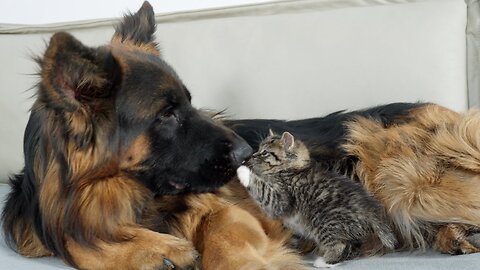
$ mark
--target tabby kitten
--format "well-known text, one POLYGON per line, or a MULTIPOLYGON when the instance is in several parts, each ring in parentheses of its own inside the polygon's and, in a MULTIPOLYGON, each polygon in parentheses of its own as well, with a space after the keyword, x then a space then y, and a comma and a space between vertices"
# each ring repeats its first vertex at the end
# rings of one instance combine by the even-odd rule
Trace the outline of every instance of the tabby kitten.
POLYGON ((386 248, 393 249, 396 244, 396 239, 390 228, 386 223, 380 205, 365 191, 361 185, 348 178, 323 169, 321 165, 310 159, 309 151, 301 141, 297 140, 289 133, 285 132, 281 137, 273 134, 262 141, 258 150, 246 164, 238 169, 237 173, 241 182, 264 211, 272 217, 281 219, 286 227, 306 238, 315 241, 319 252, 323 257, 318 257, 314 264, 315 267, 330 267, 342 261, 352 259, 360 255, 360 246, 376 236, 386 248))

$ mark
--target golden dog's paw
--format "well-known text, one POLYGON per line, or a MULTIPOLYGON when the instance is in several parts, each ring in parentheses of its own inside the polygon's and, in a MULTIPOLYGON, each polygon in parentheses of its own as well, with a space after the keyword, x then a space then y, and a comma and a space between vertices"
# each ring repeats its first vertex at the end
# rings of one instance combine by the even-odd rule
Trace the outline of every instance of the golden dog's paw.
POLYGON ((115 269, 138 270, 169 270, 173 269, 180 270, 197 270, 201 269, 200 257, 198 253, 191 242, 171 235, 158 233, 144 229, 134 228, 128 228, 124 230, 125 235, 130 235, 131 239, 122 242, 114 243, 110 243, 102 241, 97 243, 98 249, 87 248, 68 238, 67 247, 75 262, 78 268, 83 269, 115 269))
POLYGON ((138 238, 136 239, 139 245, 134 249, 130 260, 134 269, 157 270, 169 270, 173 269, 180 270, 196 270, 201 269, 201 262, 199 254, 195 249, 192 243, 187 240, 164 234, 151 234, 149 239, 141 234, 137 234, 138 238))
POLYGON ((193 261, 184 263, 183 264, 182 266, 173 262, 173 261, 167 258, 163 258, 163 262, 159 266, 158 264, 153 267, 154 270, 173 270, 171 269, 180 270, 202 270, 200 256, 197 255, 193 261))
POLYGON ((144 258, 137 259, 132 263, 133 269, 152 270, 173 270, 171 269, 180 270, 200 270, 201 268, 200 257, 196 251, 188 252, 183 251, 176 254, 172 256, 167 256, 162 253, 160 253, 149 251, 141 252, 136 256, 141 256, 144 258))
POLYGON ((453 255, 457 255, 475 253, 480 252, 480 229, 479 227, 462 224, 448 224, 443 226, 438 230, 435 241, 434 247, 441 252, 453 255))
POLYGON ((170 270, 174 269, 179 270, 200 270, 202 269, 201 264, 199 259, 195 260, 192 264, 187 266, 181 267, 177 265, 170 260, 166 258, 163 259, 163 264, 155 266, 153 269, 158 270, 170 270))

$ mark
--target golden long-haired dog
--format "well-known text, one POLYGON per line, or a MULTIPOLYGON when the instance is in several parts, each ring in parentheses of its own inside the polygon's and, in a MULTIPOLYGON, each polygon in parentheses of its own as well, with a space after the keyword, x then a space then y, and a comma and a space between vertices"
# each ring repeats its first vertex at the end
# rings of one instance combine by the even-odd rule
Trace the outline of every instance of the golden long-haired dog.
POLYGON ((267 134, 269 128, 276 132, 288 131, 304 141, 311 152, 312 157, 334 172, 347 175, 358 181, 383 204, 384 208, 396 230, 401 249, 424 248, 433 247, 444 253, 455 254, 480 252, 480 112, 473 110, 464 114, 454 112, 438 105, 425 103, 395 103, 359 111, 334 113, 322 118, 293 121, 265 120, 240 120, 226 122, 255 148, 259 146, 259 134, 267 134))
POLYGON ((220 188, 234 177, 236 168, 252 153, 252 148, 239 136, 206 113, 192 107, 190 93, 171 67, 163 61, 154 41, 155 20, 152 8, 146 1, 137 13, 126 16, 118 27, 110 43, 96 48, 87 47, 67 33, 57 33, 53 35, 43 56, 38 59, 41 80, 37 88, 37 94, 25 132, 24 146, 25 166, 24 171, 10 179, 12 188, 2 215, 3 225, 8 243, 22 255, 32 257, 56 255, 78 269, 196 269, 202 265, 203 269, 303 269, 300 258, 283 246, 289 235, 279 224, 264 217, 249 200, 240 185, 234 182, 220 188))

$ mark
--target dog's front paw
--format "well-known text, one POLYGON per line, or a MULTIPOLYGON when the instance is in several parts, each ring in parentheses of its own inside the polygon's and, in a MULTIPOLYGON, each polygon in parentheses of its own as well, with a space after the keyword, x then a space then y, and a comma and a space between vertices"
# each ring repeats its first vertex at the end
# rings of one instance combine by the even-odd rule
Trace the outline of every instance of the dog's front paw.
POLYGON ((191 243, 187 241, 179 240, 168 252, 163 260, 163 265, 159 269, 171 270, 169 269, 182 270, 201 270, 201 258, 198 252, 196 251, 191 243))
POLYGON ((246 187, 248 187, 250 182, 251 172, 249 168, 245 166, 240 166, 237 170, 237 175, 242 185, 243 185, 246 187))
MULTIPOLYGON (((173 269, 178 270, 197 270, 201 269, 201 262, 199 254, 196 250, 191 242, 171 235, 154 233, 149 231, 143 231, 139 230, 134 239, 131 251, 129 252, 130 256, 126 258, 128 261, 121 265, 123 269, 159 270, 169 270, 173 269)), ((118 267, 120 262, 116 263, 118 267)))
POLYGON ((163 263, 162 265, 158 265, 153 269, 158 270, 173 270, 171 269, 180 270, 200 270, 202 269, 201 264, 201 257, 194 252, 194 259, 188 263, 184 264, 181 266, 177 264, 176 264, 171 260, 169 258, 165 258, 163 259, 163 263))

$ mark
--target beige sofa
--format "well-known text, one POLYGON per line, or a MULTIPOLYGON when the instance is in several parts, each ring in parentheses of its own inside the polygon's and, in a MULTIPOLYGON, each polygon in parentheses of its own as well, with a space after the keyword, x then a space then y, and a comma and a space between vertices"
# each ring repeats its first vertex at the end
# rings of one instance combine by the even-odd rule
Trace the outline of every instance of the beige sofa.
MULTIPOLYGON (((293 119, 311 117, 342 109, 355 109, 394 101, 432 101, 459 111, 480 105, 479 51, 480 23, 479 18, 480 10, 479 1, 442 0, 302 0, 171 14, 157 14, 157 37, 164 57, 176 70, 193 94, 193 103, 198 107, 223 110, 235 118, 274 118, 293 119)), ((36 83, 35 66, 29 55, 41 53, 50 35, 57 31, 69 31, 86 44, 97 45, 107 43, 113 32, 112 24, 117 20, 102 20, 32 27, 7 25, 0 27, 0 128, 0 182, 6 183, 8 175, 22 169, 22 137, 34 91, 28 89, 36 83)), ((472 255, 453 257, 428 252, 419 254, 393 254, 380 258, 363 259, 345 264, 338 269, 473 269, 480 263, 480 256, 472 255)), ((24 259, 8 250, 1 240, 0 249, 0 269, 52 269, 66 267, 56 259, 24 259)), ((5 185, 0 188, 0 197, 9 190, 5 185)))

